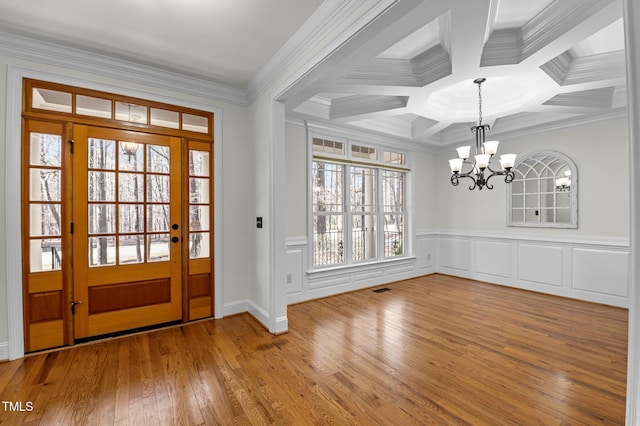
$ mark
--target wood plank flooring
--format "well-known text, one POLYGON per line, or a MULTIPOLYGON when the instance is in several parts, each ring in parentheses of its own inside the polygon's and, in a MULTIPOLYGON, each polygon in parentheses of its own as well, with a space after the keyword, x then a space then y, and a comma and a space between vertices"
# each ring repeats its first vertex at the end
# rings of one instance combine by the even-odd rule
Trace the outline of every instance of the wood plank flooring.
POLYGON ((279 336, 270 335, 248 314, 213 320, 30 356, 19 361, 0 363, 0 401, 33 403, 33 411, 11 411, 0 405, 0 423, 44 425, 147 425, 282 424, 395 425, 430 424, 527 425, 594 424, 617 425, 624 424, 627 346, 627 310, 549 296, 441 275, 433 275, 387 285, 390 291, 375 293, 369 289, 288 307, 290 332, 279 336))

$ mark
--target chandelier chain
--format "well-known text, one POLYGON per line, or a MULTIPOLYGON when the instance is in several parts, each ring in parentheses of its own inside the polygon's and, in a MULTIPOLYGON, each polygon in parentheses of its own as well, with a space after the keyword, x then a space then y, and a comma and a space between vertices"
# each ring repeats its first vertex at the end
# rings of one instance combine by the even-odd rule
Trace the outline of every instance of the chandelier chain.
POLYGON ((481 87, 481 83, 478 83, 478 90, 479 108, 479 126, 482 126, 482 98, 481 87))

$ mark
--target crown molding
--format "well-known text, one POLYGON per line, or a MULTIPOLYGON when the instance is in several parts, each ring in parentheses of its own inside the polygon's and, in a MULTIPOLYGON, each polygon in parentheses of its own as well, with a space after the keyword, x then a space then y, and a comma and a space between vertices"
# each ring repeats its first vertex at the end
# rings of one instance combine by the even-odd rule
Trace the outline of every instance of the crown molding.
POLYGON ((321 5, 303 25, 250 81, 245 92, 245 98, 249 104, 253 102, 264 93, 308 52, 313 52, 319 50, 325 50, 328 35, 332 36, 329 40, 329 51, 333 51, 341 45, 339 41, 348 38, 362 26, 362 22, 368 22, 398 0, 325 0, 321 5), (342 28, 347 24, 347 28, 342 28))
MULTIPOLYGON (((611 6, 615 6, 620 2, 617 0, 565 0, 551 3, 530 21, 523 26, 521 30, 522 43, 521 47, 520 60, 525 60, 556 39, 585 22, 591 17, 604 11, 611 6)), ((612 19, 620 14, 609 12, 612 19)))
POLYGON ((351 95, 353 96, 343 97, 335 99, 331 102, 330 115, 330 119, 336 119, 345 118, 386 111, 393 111, 406 107, 409 99, 407 96, 392 96, 370 95, 351 95))
POLYGON ((617 51, 577 58, 572 61, 570 69, 563 81, 562 86, 568 85, 586 83, 605 80, 618 80, 625 82, 626 76, 625 51, 617 51))
POLYGON ((206 80, 188 76, 95 53, 0 31, 0 55, 62 68, 85 72, 153 87, 174 92, 180 92, 200 98, 214 98, 220 101, 243 106, 248 105, 243 91, 206 80))
POLYGON ((543 103, 543 105, 548 105, 563 106, 583 108, 611 108, 615 87, 604 87, 576 92, 562 93, 557 95, 543 103))

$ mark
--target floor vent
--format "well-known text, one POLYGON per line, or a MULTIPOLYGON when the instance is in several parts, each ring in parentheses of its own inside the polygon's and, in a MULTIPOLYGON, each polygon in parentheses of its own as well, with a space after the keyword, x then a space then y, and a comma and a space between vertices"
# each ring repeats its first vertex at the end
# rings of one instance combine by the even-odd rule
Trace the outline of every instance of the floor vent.
POLYGON ((389 291, 392 289, 384 287, 386 288, 382 288, 373 290, 373 292, 378 293, 382 293, 388 291, 389 291))

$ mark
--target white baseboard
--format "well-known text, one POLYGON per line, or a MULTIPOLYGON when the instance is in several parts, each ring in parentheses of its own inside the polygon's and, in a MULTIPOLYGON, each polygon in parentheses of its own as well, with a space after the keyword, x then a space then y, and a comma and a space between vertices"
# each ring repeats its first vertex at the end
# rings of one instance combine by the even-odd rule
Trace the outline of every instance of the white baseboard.
POLYGON ((265 327, 270 330, 269 323, 269 313, 257 305, 252 301, 248 299, 248 312, 265 327))
POLYGON ((232 302, 228 302, 224 304, 224 317, 238 314, 248 312, 249 310, 249 300, 245 299, 245 300, 234 301, 232 302))

